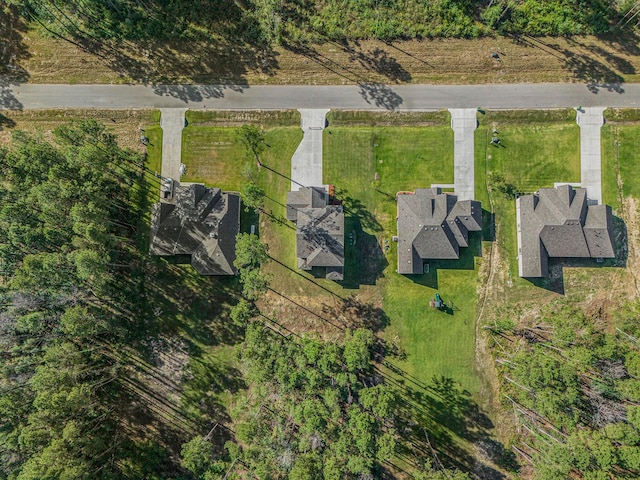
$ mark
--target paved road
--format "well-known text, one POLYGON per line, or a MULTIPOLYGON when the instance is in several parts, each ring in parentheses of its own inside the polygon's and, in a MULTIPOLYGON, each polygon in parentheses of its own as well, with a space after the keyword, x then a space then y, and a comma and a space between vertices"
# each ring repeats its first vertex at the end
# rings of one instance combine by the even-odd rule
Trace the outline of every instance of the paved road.
POLYGON ((472 108, 479 107, 497 109, 574 107, 580 106, 589 107, 640 107, 640 84, 602 85, 558 84, 516 84, 459 86, 409 85, 393 86, 379 85, 345 86, 196 86, 90 85, 54 85, 23 84, 0 87, 0 109, 77 108, 153 108, 188 107, 194 109, 287 109, 310 108, 392 110, 425 110, 451 108, 472 108))
POLYGON ((601 172, 601 128, 604 123, 603 112, 605 108, 599 107, 590 107, 577 112, 576 121, 580 128, 581 171, 581 186, 587 189, 588 200, 602 203, 601 172))
POLYGON ((295 191, 299 190, 301 186, 322 186, 323 173, 322 169, 323 137, 323 132, 326 122, 327 109, 300 109, 301 117, 301 125, 304 135, 292 158, 291 167, 291 190, 295 191))
POLYGON ((476 109, 449 109, 451 116, 451 127, 454 131, 454 192, 457 196, 459 200, 475 200, 474 165, 475 161, 474 150, 474 132, 477 127, 476 109))

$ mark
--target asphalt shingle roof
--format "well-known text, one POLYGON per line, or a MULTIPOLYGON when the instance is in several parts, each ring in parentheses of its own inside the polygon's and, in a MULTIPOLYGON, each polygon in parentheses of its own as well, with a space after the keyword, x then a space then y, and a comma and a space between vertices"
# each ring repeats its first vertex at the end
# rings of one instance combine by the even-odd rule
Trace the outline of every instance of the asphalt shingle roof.
POLYGON ((158 203, 153 206, 150 237, 150 254, 155 255, 191 255, 191 264, 201 275, 235 275, 236 271, 232 264, 235 259, 235 240, 240 224, 240 198, 238 194, 224 193, 218 188, 208 188, 200 183, 177 187, 174 195, 175 203, 158 203))
POLYGON ((344 260, 344 213, 341 205, 327 205, 329 195, 323 187, 305 187, 296 192, 289 192, 287 196, 287 218, 296 223, 296 252, 298 260, 298 268, 308 270, 314 267, 327 267, 326 277, 335 280, 341 280, 343 276, 344 260))
POLYGON ((519 276, 524 277, 543 277, 548 275, 548 258, 614 258, 613 226, 611 208, 606 205, 588 205, 585 188, 574 188, 569 185, 563 185, 555 188, 542 188, 536 194, 521 196, 516 201, 518 216, 518 234, 519 276))
POLYGON ((469 200, 459 202, 454 194, 442 194, 440 187, 429 189, 416 189, 415 193, 401 193, 397 195, 398 215, 397 219, 398 235, 398 274, 423 274, 424 260, 433 259, 459 259, 459 247, 468 247, 468 231, 481 231, 482 215, 480 202, 469 200))

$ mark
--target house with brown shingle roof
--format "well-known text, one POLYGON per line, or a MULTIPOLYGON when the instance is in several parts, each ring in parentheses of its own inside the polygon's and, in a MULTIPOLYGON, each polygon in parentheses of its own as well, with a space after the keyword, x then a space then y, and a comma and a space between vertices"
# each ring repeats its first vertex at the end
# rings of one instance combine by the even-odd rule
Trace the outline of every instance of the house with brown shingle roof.
POLYGON ((519 276, 527 278, 544 277, 548 276, 548 258, 615 258, 613 234, 613 220, 611 207, 607 205, 588 205, 586 188, 574 188, 569 185, 562 185, 555 188, 542 188, 534 194, 521 196, 516 200, 518 257, 519 276))
POLYGON ((344 273, 344 213, 341 205, 329 205, 329 196, 327 190, 323 187, 303 187, 296 191, 292 191, 287 193, 287 218, 296 224, 296 252, 299 269, 310 270, 315 267, 326 267, 326 278, 336 281, 342 280, 344 273))
POLYGON ((174 202, 159 202, 154 205, 152 211, 150 238, 150 254, 163 256, 182 255, 190 255, 192 265, 201 275, 235 275, 237 271, 233 265, 235 258, 235 240, 240 228, 240 196, 236 193, 222 192, 221 188, 208 188, 201 184, 180 185, 175 189, 174 202))
POLYGON ((468 246, 468 232, 482 230, 482 212, 480 202, 471 200, 459 201, 455 194, 442 193, 441 188, 417 189, 413 192, 400 192, 396 195, 397 203, 397 217, 398 265, 397 272, 401 274, 424 274, 424 261, 429 260, 459 259, 459 248, 468 246))

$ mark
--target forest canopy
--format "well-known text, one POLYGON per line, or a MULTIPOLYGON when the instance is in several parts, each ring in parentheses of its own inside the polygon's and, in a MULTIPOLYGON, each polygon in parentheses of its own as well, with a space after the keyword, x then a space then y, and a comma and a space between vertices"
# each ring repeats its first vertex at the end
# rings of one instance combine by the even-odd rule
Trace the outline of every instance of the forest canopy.
POLYGON ((628 11, 633 9, 633 3, 600 0, 490 0, 475 2, 468 0, 396 0, 328 0, 320 2, 301 0, 248 0, 244 2, 232 2, 221 0, 168 0, 112 0, 107 2, 94 0, 9 0, 26 16, 58 35, 97 40, 106 39, 129 40, 204 40, 219 37, 265 46, 280 43, 294 45, 311 41, 372 39, 387 40, 414 38, 441 38, 445 37, 474 38, 482 35, 501 34, 551 35, 602 34, 611 32, 628 11))

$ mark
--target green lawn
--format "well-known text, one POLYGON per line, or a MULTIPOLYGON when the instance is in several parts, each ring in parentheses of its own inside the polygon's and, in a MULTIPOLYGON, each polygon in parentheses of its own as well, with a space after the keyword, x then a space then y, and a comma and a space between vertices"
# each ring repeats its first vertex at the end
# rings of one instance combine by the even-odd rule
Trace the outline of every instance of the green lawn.
MULTIPOLYGON (((360 201, 367 210, 387 229, 391 231, 395 230, 395 201, 391 201, 398 191, 429 187, 433 183, 453 183, 453 133, 448 125, 427 128, 413 127, 341 127, 331 128, 324 132, 323 171, 324 183, 334 183, 337 189, 360 201), (377 172, 380 180, 375 180, 377 172)), ((381 227, 373 225, 370 230, 381 227)))
POLYGON ((163 132, 159 124, 151 124, 153 125, 146 126, 144 134, 149 138, 149 142, 147 146, 147 167, 150 172, 155 173, 161 173, 162 155, 162 144, 163 132))
POLYGON ((604 202, 610 205, 615 209, 619 207, 618 192, 618 169, 622 186, 622 193, 625 197, 630 195, 640 199, 640 183, 638 179, 637 170, 640 163, 640 153, 637 148, 640 143, 640 124, 606 124, 602 129, 602 152, 603 190, 604 202))
MULTIPOLYGON (((489 145, 485 151, 490 172, 502 173, 506 182, 514 184, 521 192, 533 192, 542 187, 553 187, 554 182, 580 182, 580 160, 579 127, 574 123, 554 123, 552 124, 520 125, 497 125, 498 136, 501 142, 501 146, 489 145)), ((476 131, 476 136, 484 136, 487 143, 491 141, 493 126, 484 124, 476 131)))
MULTIPOLYGON (((255 170, 255 163, 246 154, 245 150, 236 137, 236 128, 203 126, 195 124, 189 126, 183 130, 182 149, 182 162, 187 166, 187 172, 183 180, 189 182, 202 182, 208 185, 217 186, 227 190, 240 191, 248 181, 249 173, 255 170)), ((302 137, 302 133, 299 127, 276 127, 265 130, 265 143, 269 146, 260 157, 265 165, 275 164, 280 165, 284 160, 290 164, 290 159, 302 137)), ((284 171, 285 176, 291 174, 288 166, 284 171)))
MULTIPOLYGON (((432 270, 429 274, 411 277, 396 274, 396 245, 390 241, 390 248, 386 256, 387 265, 379 284, 384 303, 384 310, 391 324, 383 335, 406 353, 406 360, 394 359, 392 364, 428 385, 434 377, 448 376, 471 392, 478 392, 479 381, 475 368, 475 316, 477 269, 474 269, 473 251, 466 249, 460 261, 452 265, 431 263, 432 270), (429 308, 429 302, 438 290, 447 302, 453 302, 456 307, 452 315, 429 308)), ((382 243, 395 235, 395 194, 399 191, 428 187, 433 183, 453 183, 453 133, 449 125, 430 127, 332 127, 324 134, 324 182, 334 184, 348 199, 345 203, 348 219, 350 210, 361 220, 363 233, 376 236, 382 243), (377 172, 380 180, 374 180, 377 172), (349 208, 355 202, 357 208, 349 208)), ((366 257, 354 268, 365 269, 366 257)))
MULTIPOLYGON (((491 210, 482 174, 491 183, 491 174, 502 175, 507 183, 513 184, 519 192, 532 193, 543 187, 553 187, 555 182, 580 182, 580 161, 579 128, 575 122, 575 111, 568 110, 532 112, 489 112, 485 115, 479 115, 479 125, 475 135, 476 175, 476 192, 486 210, 491 210), (494 128, 502 146, 490 145, 494 128)), ((498 192, 493 192, 492 196, 497 232, 497 246, 504 267, 508 269, 505 275, 513 284, 507 293, 515 298, 528 292, 535 292, 531 283, 518 277, 515 200, 506 198, 498 192)))

